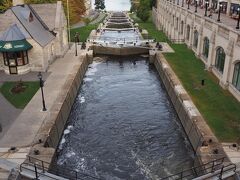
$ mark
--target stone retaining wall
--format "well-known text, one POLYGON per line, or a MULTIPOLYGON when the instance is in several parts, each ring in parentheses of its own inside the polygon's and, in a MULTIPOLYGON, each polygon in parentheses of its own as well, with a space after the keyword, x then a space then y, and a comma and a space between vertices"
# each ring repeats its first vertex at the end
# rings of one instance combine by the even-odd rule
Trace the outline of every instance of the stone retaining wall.
MULTIPOLYGON (((177 113, 182 125, 189 140, 195 152, 196 166, 198 163, 202 164, 222 157, 227 157, 221 145, 206 123, 204 119, 193 103, 190 97, 185 90, 181 84, 179 80, 161 53, 156 53, 155 56, 154 64, 165 86, 167 92, 177 113)), ((229 162, 230 161, 226 158, 226 161, 229 162)))

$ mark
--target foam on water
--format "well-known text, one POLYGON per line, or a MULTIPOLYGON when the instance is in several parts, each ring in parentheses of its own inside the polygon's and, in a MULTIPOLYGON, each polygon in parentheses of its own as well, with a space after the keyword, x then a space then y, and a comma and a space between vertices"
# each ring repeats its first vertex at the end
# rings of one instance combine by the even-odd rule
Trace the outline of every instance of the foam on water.
POLYGON ((85 78, 84 79, 85 82, 89 82, 93 80, 94 79, 90 78, 87 77, 85 78))

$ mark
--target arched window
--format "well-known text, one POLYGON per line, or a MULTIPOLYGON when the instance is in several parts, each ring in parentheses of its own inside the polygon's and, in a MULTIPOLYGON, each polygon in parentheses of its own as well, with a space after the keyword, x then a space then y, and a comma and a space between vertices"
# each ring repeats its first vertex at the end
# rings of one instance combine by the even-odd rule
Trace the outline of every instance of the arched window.
POLYGON ((223 73, 225 61, 225 56, 226 56, 223 48, 222 47, 218 47, 216 51, 216 58, 215 63, 216 63, 215 65, 219 72, 223 73))
POLYGON ((233 78, 232 84, 236 87, 236 90, 237 88, 240 92, 240 62, 236 64, 235 64, 233 78))
POLYGON ((184 23, 185 22, 181 21, 181 28, 180 33, 183 34, 183 29, 184 23))
POLYGON ((178 17, 176 20, 176 30, 178 30, 178 17))
POLYGON ((190 27, 191 26, 187 25, 187 29, 186 38, 188 41, 190 38, 190 27))
POLYGON ((196 49, 198 45, 198 31, 194 31, 194 36, 193 45, 196 49))
POLYGON ((204 39, 203 50, 203 56, 206 58, 208 58, 209 50, 209 40, 206 36, 204 39))

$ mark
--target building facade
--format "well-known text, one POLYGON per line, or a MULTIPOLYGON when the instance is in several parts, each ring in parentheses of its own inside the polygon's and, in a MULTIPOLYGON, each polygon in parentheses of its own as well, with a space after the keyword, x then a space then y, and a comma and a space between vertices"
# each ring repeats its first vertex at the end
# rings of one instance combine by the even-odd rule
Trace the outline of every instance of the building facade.
POLYGON ((58 57, 60 57, 64 55, 68 48, 67 29, 67 23, 62 5, 62 2, 58 1, 57 3, 49 4, 26 4, 21 0, 13 0, 13 6, 4 13, 0 15, 0 70, 4 70, 7 74, 23 74, 32 71, 46 71, 51 63, 58 57))
POLYGON ((217 22, 212 19, 200 14, 194 13, 183 6, 176 3, 165 0, 157 0, 157 8, 153 8, 153 14, 154 22, 159 30, 164 31, 167 36, 173 41, 187 44, 188 47, 193 50, 196 56, 200 58, 205 65, 207 70, 211 71, 219 80, 219 84, 225 89, 228 89, 240 102, 240 32, 234 28, 227 26, 222 23, 217 22))

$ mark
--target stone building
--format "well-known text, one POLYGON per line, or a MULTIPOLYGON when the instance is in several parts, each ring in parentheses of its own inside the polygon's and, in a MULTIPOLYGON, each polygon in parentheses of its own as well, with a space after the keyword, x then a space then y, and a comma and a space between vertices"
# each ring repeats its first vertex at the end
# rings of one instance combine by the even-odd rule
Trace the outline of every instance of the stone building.
POLYGON ((157 0, 157 8, 153 8, 153 15, 154 21, 158 29, 163 30, 165 33, 172 41, 184 43, 195 52, 195 55, 200 58, 205 65, 207 70, 211 71, 219 80, 219 83, 223 88, 228 89, 240 102, 240 36, 240 32, 233 27, 228 26, 223 23, 219 23, 212 19, 207 17, 202 14, 194 13, 181 5, 181 4, 174 3, 166 0, 157 0))
POLYGON ((68 48, 67 29, 67 23, 61 1, 51 4, 24 4, 23 0, 13 0, 13 7, 9 8, 7 11, 0 15, 0 70, 4 70, 7 74, 22 74, 31 71, 46 71, 51 63, 58 57, 60 57, 64 55, 68 48))

